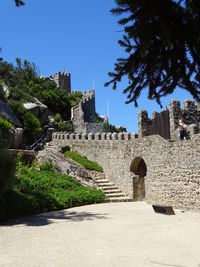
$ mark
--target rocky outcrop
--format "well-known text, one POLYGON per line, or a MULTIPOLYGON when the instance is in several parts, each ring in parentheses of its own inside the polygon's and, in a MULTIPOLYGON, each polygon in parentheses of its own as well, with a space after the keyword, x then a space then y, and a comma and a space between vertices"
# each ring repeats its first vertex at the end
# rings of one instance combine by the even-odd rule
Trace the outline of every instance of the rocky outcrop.
POLYGON ((16 149, 22 148, 21 147, 23 139, 23 135, 24 131, 22 128, 13 128, 13 126, 10 130, 11 147, 11 148, 16 149))
POLYGON ((34 116, 38 117, 42 125, 46 124, 47 122, 48 124, 48 117, 50 113, 50 110, 49 112, 48 107, 41 102, 36 98, 35 97, 35 101, 34 103, 32 102, 25 103, 23 104, 26 110, 30 111, 34 116))
POLYGON ((0 101, 0 116, 1 116, 9 121, 13 124, 18 127, 21 127, 22 126, 21 123, 16 117, 14 113, 8 105, 7 103, 1 100, 0 101))
POLYGON ((92 187, 90 188, 95 188, 98 186, 92 178, 94 176, 95 176, 94 172, 90 172, 85 169, 84 167, 70 159, 65 157, 59 150, 60 149, 56 146, 48 146, 43 150, 38 152, 36 158, 38 162, 42 163, 46 162, 50 162, 57 166, 58 170, 64 173, 73 177, 85 186, 92 187))

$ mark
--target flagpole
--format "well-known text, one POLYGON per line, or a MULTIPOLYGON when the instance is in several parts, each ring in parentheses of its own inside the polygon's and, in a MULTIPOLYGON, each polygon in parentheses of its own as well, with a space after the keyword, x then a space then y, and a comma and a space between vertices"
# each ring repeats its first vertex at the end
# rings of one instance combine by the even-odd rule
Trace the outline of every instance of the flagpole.
POLYGON ((109 118, 109 106, 108 97, 107 99, 107 110, 108 124, 108 129, 110 133, 110 129, 109 118))

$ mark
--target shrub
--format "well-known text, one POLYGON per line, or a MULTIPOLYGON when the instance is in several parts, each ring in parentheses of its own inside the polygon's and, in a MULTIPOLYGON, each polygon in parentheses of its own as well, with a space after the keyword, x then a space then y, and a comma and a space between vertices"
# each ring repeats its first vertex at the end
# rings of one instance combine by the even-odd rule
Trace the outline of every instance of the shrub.
POLYGON ((72 151, 67 151, 66 153, 65 151, 65 156, 70 158, 79 163, 87 169, 90 170, 94 170, 99 172, 103 172, 103 168, 99 165, 98 164, 98 163, 88 160, 85 156, 82 156, 76 152, 72 151))
POLYGON ((66 119, 67 120, 69 120, 71 115, 71 108, 69 100, 65 90, 60 89, 56 88, 57 89, 43 90, 40 92, 38 92, 35 96, 46 105, 47 105, 49 109, 55 113, 60 113, 62 117, 66 119))
POLYGON ((0 198, 2 198, 3 194, 10 188, 13 183, 14 179, 15 171, 15 162, 13 158, 6 150, 1 148, 0 151, 0 198))
POLYGON ((39 119, 32 114, 33 113, 27 112, 22 116, 22 117, 24 129, 24 134, 26 139, 29 144, 33 142, 34 142, 35 138, 39 136, 42 132, 42 130, 39 119))
POLYGON ((24 130, 24 135, 25 139, 27 142, 29 144, 33 142, 37 136, 41 134, 42 130, 39 119, 30 112, 29 112, 26 110, 21 102, 14 100, 9 100, 8 104, 15 113, 15 114, 17 117, 22 123, 24 130))
POLYGON ((61 119, 61 115, 58 113, 56 113, 55 118, 54 117, 55 122, 59 122, 61 119))
POLYGON ((73 128, 72 124, 68 122, 64 122, 60 121, 58 124, 58 131, 62 131, 73 132, 73 128))
POLYGON ((82 93, 79 91, 74 91, 76 92, 72 92, 71 94, 68 94, 68 99, 70 103, 71 107, 73 107, 79 104, 79 102, 82 96, 82 93))
POLYGON ((36 169, 34 164, 31 166, 27 166, 22 163, 20 154, 18 158, 17 174, 18 178, 15 182, 13 188, 5 193, 3 198, 0 202, 0 221, 19 216, 26 215, 55 210, 88 204, 97 203, 101 202, 105 200, 105 196, 101 190, 87 188, 82 185, 71 177, 64 174, 56 173, 54 170, 54 166, 50 163, 46 163, 40 166, 40 170, 36 169))
POLYGON ((0 129, 2 133, 8 135, 9 131, 12 126, 12 125, 9 121, 5 119, 0 116, 0 129))
POLYGON ((1 145, 8 146, 9 144, 10 139, 9 136, 9 131, 12 126, 12 124, 8 121, 5 119, 1 117, 0 118, 0 147, 1 145))

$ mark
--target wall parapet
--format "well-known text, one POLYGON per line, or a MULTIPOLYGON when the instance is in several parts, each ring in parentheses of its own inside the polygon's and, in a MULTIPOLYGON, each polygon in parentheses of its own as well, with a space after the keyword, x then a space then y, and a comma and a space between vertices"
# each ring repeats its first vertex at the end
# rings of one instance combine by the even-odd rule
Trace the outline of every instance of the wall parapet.
POLYGON ((86 134, 82 133, 76 133, 58 132, 54 132, 52 135, 52 141, 63 140, 95 140, 99 141, 110 140, 117 141, 117 140, 121 141, 125 140, 123 141, 133 140, 138 138, 138 135, 134 133, 94 133, 90 133, 86 134))

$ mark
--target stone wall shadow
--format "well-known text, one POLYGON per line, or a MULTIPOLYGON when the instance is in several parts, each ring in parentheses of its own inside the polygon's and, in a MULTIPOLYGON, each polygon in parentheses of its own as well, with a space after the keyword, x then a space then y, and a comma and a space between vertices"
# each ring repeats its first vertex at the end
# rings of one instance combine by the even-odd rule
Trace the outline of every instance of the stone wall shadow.
POLYGON ((107 214, 101 214, 90 212, 81 212, 66 210, 62 210, 58 211, 54 211, 35 215, 27 216, 9 220, 5 223, 1 223, 0 226, 8 226, 8 227, 17 225, 36 226, 34 227, 41 226, 45 226, 49 224, 56 223, 61 220, 67 222, 73 221, 74 222, 79 222, 87 220, 106 219, 108 219, 107 214))

